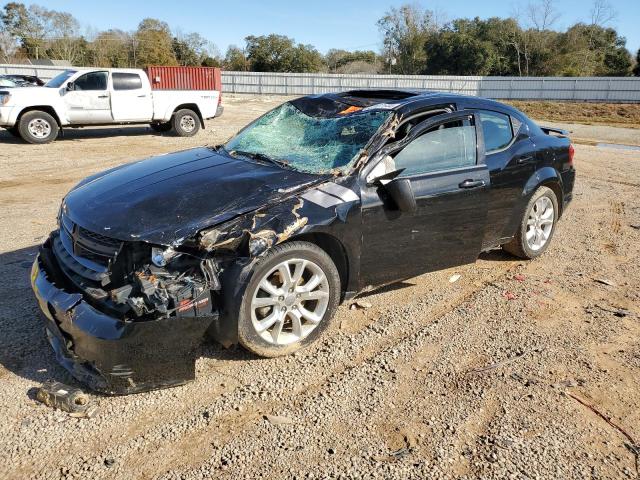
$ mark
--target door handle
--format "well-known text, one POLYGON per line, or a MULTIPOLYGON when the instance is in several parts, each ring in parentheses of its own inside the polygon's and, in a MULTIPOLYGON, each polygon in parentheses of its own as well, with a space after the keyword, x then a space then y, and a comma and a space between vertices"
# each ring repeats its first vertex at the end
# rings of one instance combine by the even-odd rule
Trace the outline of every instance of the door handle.
POLYGON ((532 162, 534 159, 535 158, 531 155, 529 156, 525 156, 518 158, 517 163, 519 164, 523 164, 532 162))
POLYGON ((459 188, 466 189, 476 188, 485 186, 485 181, 483 180, 478 180, 469 179, 465 180, 459 184, 459 188))
POLYGON ((101 95, 99 96, 97 97, 99 98, 108 98, 108 95, 101 95))

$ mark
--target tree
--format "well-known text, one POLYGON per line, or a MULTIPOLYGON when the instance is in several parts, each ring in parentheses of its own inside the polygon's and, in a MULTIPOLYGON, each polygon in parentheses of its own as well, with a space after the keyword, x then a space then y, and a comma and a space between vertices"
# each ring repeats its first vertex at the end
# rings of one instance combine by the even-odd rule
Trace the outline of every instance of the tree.
POLYGON ((7 31, 0 31, 0 62, 5 63, 11 63, 14 59, 18 50, 18 46, 16 38, 7 31))
POLYGON ((633 69, 633 74, 636 76, 640 76, 640 49, 636 52, 635 65, 633 69))
POLYGON ((330 49, 324 57, 324 63, 328 66, 329 72, 338 73, 377 73, 381 60, 375 52, 371 51, 350 51, 338 49, 330 49))
POLYGON ((224 69, 232 71, 248 71, 250 66, 244 50, 239 48, 235 45, 230 45, 227 50, 223 63, 224 69))
POLYGON ((121 30, 113 29, 97 33, 89 47, 89 54, 88 63, 93 66, 102 67, 126 68, 133 64, 129 61, 132 57, 132 40, 131 35, 121 30))
POLYGON ((426 69, 424 73, 432 75, 488 75, 491 71, 491 58, 489 54, 491 47, 473 36, 458 33, 454 31, 446 31, 434 36, 427 42, 425 50, 428 60, 426 69))
POLYGON ((136 67, 141 66, 145 67, 151 65, 178 65, 173 49, 172 35, 167 23, 156 19, 147 18, 141 21, 135 34, 132 43, 133 63, 136 67))
POLYGON ((246 56, 252 71, 269 72, 316 72, 321 70, 323 66, 323 60, 321 55, 313 46, 300 44, 295 45, 294 40, 282 35, 271 34, 267 36, 246 36, 246 56))
POLYGON ((554 0, 540 0, 535 3, 529 3, 527 6, 527 15, 530 22, 537 31, 542 31, 550 29, 560 16, 554 5, 554 0))
POLYGON ((433 11, 423 10, 417 5, 405 4, 398 8, 392 8, 376 23, 383 36, 383 52, 391 71, 403 74, 417 74, 424 70, 426 58, 424 47, 429 35, 436 30, 433 11))

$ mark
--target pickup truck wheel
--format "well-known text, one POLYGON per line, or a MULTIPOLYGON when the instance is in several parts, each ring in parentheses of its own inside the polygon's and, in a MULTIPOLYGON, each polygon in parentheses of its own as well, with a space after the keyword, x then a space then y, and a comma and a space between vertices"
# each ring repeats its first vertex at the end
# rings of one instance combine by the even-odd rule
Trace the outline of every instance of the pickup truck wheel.
POLYGON ((312 243, 295 241, 274 247, 247 272, 243 275, 246 287, 240 294, 235 306, 238 312, 238 339, 245 348, 258 355, 265 357, 273 357, 291 353, 315 341, 329 325, 334 315, 340 299, 340 278, 336 266, 326 252, 312 243))
POLYGON ((155 131, 155 132, 162 133, 167 132, 171 130, 172 126, 171 122, 166 122, 164 123, 151 123, 150 125, 151 129, 155 131))
POLYGON ((56 139, 59 132, 59 128, 55 119, 48 113, 40 111, 31 111, 24 114, 20 119, 18 127, 19 132, 22 139, 31 144, 44 144, 49 143, 56 139))
POLYGON ((183 137, 188 137, 193 136, 200 130, 200 120, 197 114, 191 110, 187 109, 182 109, 175 113, 172 120, 173 128, 177 135, 183 137))
POLYGON ((538 188, 532 196, 528 204, 524 215, 515 237, 507 244, 503 246, 504 250, 518 257, 525 259, 533 259, 543 254, 549 246, 554 233, 559 214, 558 201, 556 195, 550 188, 542 186, 538 188))

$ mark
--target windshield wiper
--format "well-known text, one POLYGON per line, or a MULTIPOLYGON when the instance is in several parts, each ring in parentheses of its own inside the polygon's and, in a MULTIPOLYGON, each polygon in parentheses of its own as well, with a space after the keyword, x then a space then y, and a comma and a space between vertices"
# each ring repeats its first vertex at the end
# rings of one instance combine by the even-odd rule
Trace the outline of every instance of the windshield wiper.
POLYGON ((240 150, 233 150, 228 153, 235 156, 235 154, 248 157, 252 159, 265 162, 273 164, 283 168, 292 169, 288 162, 283 160, 275 159, 265 154, 257 152, 251 152, 240 150))

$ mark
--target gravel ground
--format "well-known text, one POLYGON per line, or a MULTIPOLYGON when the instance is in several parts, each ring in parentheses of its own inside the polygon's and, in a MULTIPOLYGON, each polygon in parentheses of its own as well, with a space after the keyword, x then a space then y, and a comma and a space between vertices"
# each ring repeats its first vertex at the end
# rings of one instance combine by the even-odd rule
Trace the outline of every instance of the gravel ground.
MULTIPOLYGON (((259 359, 238 348, 226 349, 214 344, 203 345, 195 382, 172 389, 124 397, 90 396, 101 411, 94 419, 76 419, 35 402, 33 390, 48 378, 77 385, 56 362, 45 339, 27 277, 37 246, 52 228, 61 196, 83 176, 126 161, 206 143, 218 143, 282 98, 229 98, 224 116, 192 140, 155 135, 143 127, 73 130, 64 139, 47 146, 26 146, 0 132, 0 278, 0 478, 364 478, 638 478, 632 444, 622 433, 566 392, 594 407, 639 442, 640 436, 640 228, 640 152, 576 145, 577 182, 574 201, 560 223, 552 246, 542 258, 524 263, 497 251, 483 254, 476 264, 429 274, 370 293, 360 299, 365 309, 340 308, 334 323, 315 346, 285 358, 259 359), (457 282, 448 282, 453 274, 462 275, 457 282)), ((616 143, 606 130, 596 140, 616 143)))

